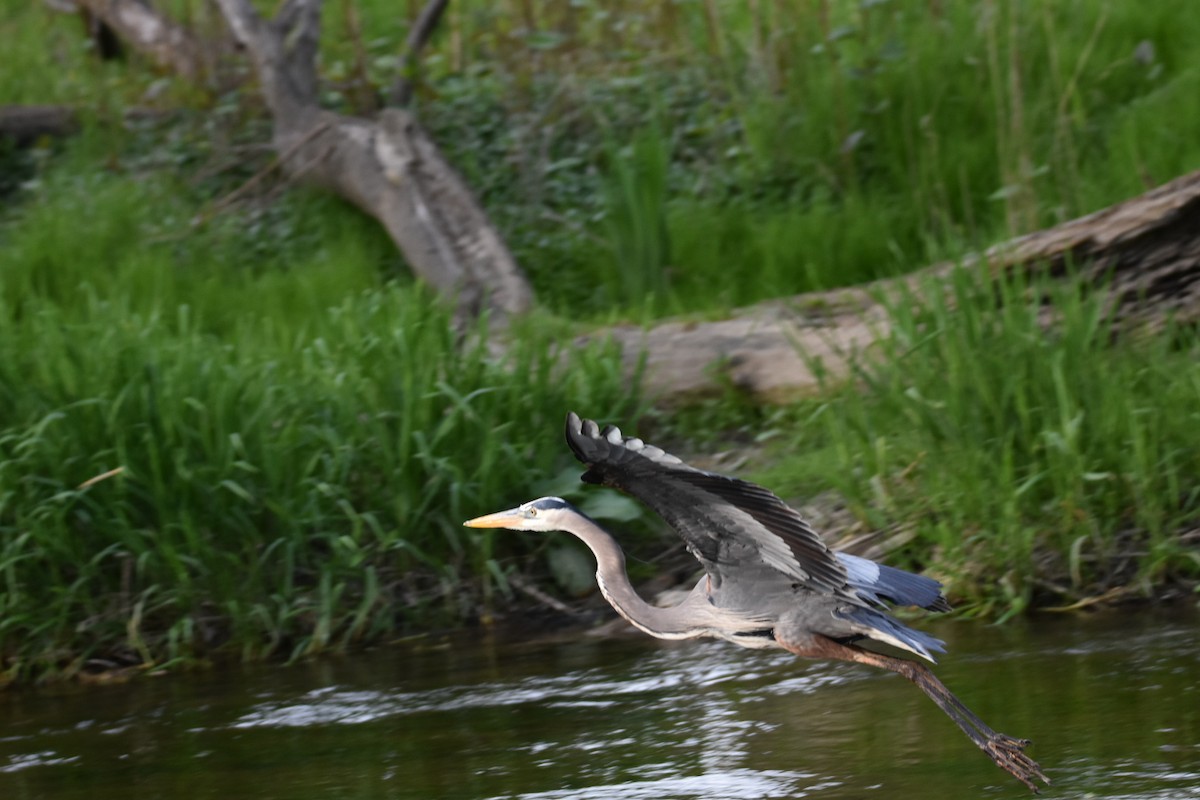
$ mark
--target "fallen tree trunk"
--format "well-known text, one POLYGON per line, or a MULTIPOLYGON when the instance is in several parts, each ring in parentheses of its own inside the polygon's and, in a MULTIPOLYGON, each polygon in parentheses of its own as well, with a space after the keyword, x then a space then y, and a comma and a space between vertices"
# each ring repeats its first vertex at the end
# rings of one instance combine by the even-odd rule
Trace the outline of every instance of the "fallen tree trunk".
POLYGON ((487 310, 502 318, 527 311, 533 304, 532 288, 466 184, 442 157, 435 144, 407 111, 394 108, 384 109, 375 120, 355 119, 319 108, 316 67, 321 3, 317 0, 288 0, 273 22, 262 19, 247 0, 216 0, 232 31, 252 58, 275 124, 274 141, 277 151, 290 153, 285 169, 336 192, 380 220, 416 274, 456 302, 461 316, 472 317, 487 310))
POLYGON ((78 116, 73 108, 63 106, 30 105, 26 106, 0 106, 0 139, 6 139, 14 142, 17 147, 29 147, 44 137, 57 137, 73 134, 78 128, 78 116))
MULTIPOLYGON (((247 0, 215 0, 236 38, 251 55, 275 123, 274 144, 285 172, 320 184, 345 197, 381 221, 417 275, 456 301, 463 317, 488 310, 501 317, 525 311, 533 305, 532 289, 464 182, 442 158, 436 146, 407 112, 393 107, 371 121, 335 114, 318 107, 316 64, 321 0, 287 0, 273 20, 264 20, 247 0)), ((850 360, 888 333, 888 317, 877 297, 957 268, 958 264, 940 264, 901 279, 762 303, 716 323, 666 322, 647 330, 626 325, 588 338, 612 337, 622 348, 628 370, 645 361, 644 389, 660 401, 681 400, 733 387, 763 400, 776 401, 814 391, 818 382, 812 364, 833 375, 845 372, 850 360)), ((1199 318, 1197 262, 1200 256, 1200 173, 1193 173, 1125 202, 1049 229, 1013 239, 964 262, 965 268, 1041 270, 1059 276, 1072 266, 1108 295, 1122 323, 1157 327, 1168 314, 1193 324, 1199 318)), ((446 2, 432 0, 412 33, 404 59, 411 63, 446 2)), ((137 20, 150 8, 138 0, 77 0, 118 29, 109 16, 120 16, 128 6, 137 6, 137 20)), ((143 22, 133 46, 159 52, 143 33, 156 28, 143 22)), ((180 29, 165 23, 157 28, 174 42, 180 29)), ((402 97, 409 90, 402 79, 393 92, 402 97)))
MULTIPOLYGON (((630 373, 644 363, 643 387, 655 401, 668 404, 718 393, 731 386, 757 399, 776 402, 814 393, 819 387, 813 364, 832 376, 844 374, 852 360, 889 332, 887 312, 879 300, 901 289, 913 290, 931 277, 936 279, 961 266, 958 262, 937 264, 912 275, 853 288, 813 293, 764 303, 735 312, 730 319, 706 323, 666 322, 645 330, 627 325, 589 338, 612 338, 621 346, 626 368, 630 373)), ((1001 243, 961 263, 962 268, 998 271, 1019 269, 1061 277, 1071 269, 1104 293, 1117 321, 1126 329, 1158 330, 1168 317, 1190 325, 1200 322, 1200 172, 1194 172, 1134 198, 1058 226, 1001 243)))
MULTIPOLYGON (((273 20, 263 19, 248 0, 215 0, 233 35, 251 58, 274 123, 273 141, 284 173, 321 186, 344 197, 381 222, 415 274, 455 303, 461 320, 489 311, 496 321, 529 310, 534 302, 531 286, 474 195, 411 114, 399 108, 384 109, 375 119, 361 119, 321 109, 316 68, 322 0, 286 0, 273 20)), ((131 47, 187 77, 196 76, 201 52, 188 32, 139 0, 78 0, 89 11, 121 34, 131 47)), ((415 59, 414 42, 409 42, 409 60, 415 59)))

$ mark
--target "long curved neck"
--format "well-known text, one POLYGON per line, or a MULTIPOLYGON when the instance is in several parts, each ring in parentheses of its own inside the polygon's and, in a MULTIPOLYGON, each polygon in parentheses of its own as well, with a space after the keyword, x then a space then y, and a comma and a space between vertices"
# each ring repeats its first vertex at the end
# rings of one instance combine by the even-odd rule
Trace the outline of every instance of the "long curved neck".
POLYGON ((612 536, 591 519, 580 513, 568 531, 584 542, 595 555, 597 562, 597 582, 603 595, 622 617, 641 630, 655 637, 667 639, 691 638, 705 635, 709 629, 695 621, 689 622, 687 610, 692 596, 676 607, 660 608, 646 603, 637 593, 628 578, 623 551, 612 536))

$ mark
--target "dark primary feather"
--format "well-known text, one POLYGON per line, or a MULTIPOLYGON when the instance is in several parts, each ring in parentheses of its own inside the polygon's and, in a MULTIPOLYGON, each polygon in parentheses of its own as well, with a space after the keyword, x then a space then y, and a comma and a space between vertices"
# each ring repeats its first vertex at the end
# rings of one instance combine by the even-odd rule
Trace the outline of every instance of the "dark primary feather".
MULTIPOLYGON (((620 547, 611 535, 555 498, 538 500, 555 508, 542 523, 527 529, 570 531, 585 542, 597 557, 597 580, 605 597, 622 616, 645 632, 663 638, 715 637, 751 648, 779 647, 802 657, 832 658, 882 668, 904 675, 937 704, 997 764, 1036 792, 1035 779, 1049 782, 1037 763, 1022 752, 1029 742, 997 733, 970 711, 922 664, 855 646, 863 638, 901 648, 933 661, 933 653, 945 651, 942 642, 929 634, 910 628, 887 613, 887 603, 912 604, 936 610, 949 609, 937 581, 829 549, 797 513, 763 487, 694 468, 637 438, 625 438, 615 426, 603 428, 572 413, 567 416, 566 438, 573 452, 587 467, 583 480, 620 489, 646 503, 674 526, 708 573, 679 605, 664 609, 650 606, 638 596, 626 573, 620 547)), ((467 522, 489 526, 496 518, 509 519, 511 511, 467 522)), ((534 516, 522 505, 523 520, 534 516)))
POLYGON ((621 489, 650 506, 680 532, 689 548, 716 581, 722 576, 716 566, 758 559, 811 589, 842 596, 853 602, 861 602, 849 587, 846 569, 801 517, 766 489, 743 481, 691 468, 675 457, 636 438, 625 439, 616 427, 608 426, 602 432, 594 422, 582 420, 572 412, 567 419, 567 441, 573 452, 588 468, 584 481, 621 489))
POLYGON ((720 581, 723 571, 718 567, 748 563, 764 564, 788 576, 806 588, 839 597, 855 605, 882 605, 882 600, 939 609, 946 605, 936 581, 852 556, 831 551, 804 519, 770 491, 755 484, 690 467, 674 456, 639 439, 623 437, 619 429, 610 425, 601 430, 594 422, 570 413, 567 418, 566 439, 575 456, 588 467, 582 480, 619 489, 650 506, 682 535, 689 550, 699 559, 715 583, 720 581))

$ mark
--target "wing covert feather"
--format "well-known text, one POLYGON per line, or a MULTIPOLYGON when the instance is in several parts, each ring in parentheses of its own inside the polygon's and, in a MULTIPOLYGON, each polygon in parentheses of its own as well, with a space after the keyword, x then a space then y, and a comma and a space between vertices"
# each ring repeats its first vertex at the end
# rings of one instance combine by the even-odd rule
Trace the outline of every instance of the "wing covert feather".
POLYGON ((619 429, 610 425, 601 430, 594 422, 570 413, 567 418, 566 437, 571 450, 587 468, 582 480, 623 490, 651 507, 680 533, 689 549, 716 581, 722 576, 718 567, 756 561, 776 570, 812 590, 837 595, 856 605, 864 602, 848 584, 847 569, 802 517, 767 489, 751 483, 690 467, 674 456, 639 439, 623 437, 619 429))

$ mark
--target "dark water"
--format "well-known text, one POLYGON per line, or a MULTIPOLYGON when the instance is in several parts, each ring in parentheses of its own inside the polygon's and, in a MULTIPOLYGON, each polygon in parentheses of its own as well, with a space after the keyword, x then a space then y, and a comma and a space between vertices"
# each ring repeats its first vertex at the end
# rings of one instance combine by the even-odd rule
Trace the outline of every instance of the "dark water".
MULTIPOLYGON (((0 694, 0 798, 524 798, 546 800, 698 798, 1028 798, 1025 788, 994 767, 926 698, 901 678, 851 666, 807 662, 712 642, 669 645, 637 638, 523 645, 385 649, 341 662, 152 680, 84 691, 0 694)), ((1200 616, 1145 614, 1037 619, 1035 623, 994 628, 973 622, 930 626, 951 645, 938 670, 946 683, 996 729, 1036 740, 1032 752, 1055 781, 1047 796, 1077 798, 1200 798, 1200 616)))

